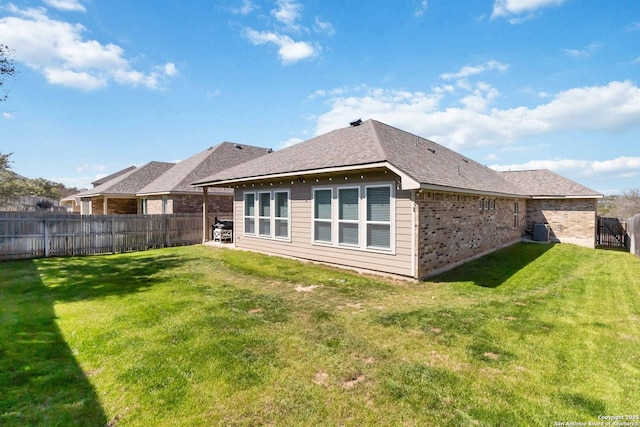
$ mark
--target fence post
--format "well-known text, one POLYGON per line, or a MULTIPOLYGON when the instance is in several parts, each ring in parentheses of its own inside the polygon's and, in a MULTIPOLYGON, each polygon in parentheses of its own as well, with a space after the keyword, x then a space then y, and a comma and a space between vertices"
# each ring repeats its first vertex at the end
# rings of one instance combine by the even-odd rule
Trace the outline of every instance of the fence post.
POLYGON ((112 249, 112 253, 115 254, 116 252, 116 247, 115 228, 115 215, 112 215, 111 218, 111 229, 112 249))
POLYGON ((165 214, 164 217, 165 238, 165 247, 170 247, 170 232, 169 228, 170 223, 168 214, 165 214))
POLYGON ((44 232, 44 254, 45 258, 50 256, 49 255, 49 233, 47 221, 46 216, 43 220, 44 232))

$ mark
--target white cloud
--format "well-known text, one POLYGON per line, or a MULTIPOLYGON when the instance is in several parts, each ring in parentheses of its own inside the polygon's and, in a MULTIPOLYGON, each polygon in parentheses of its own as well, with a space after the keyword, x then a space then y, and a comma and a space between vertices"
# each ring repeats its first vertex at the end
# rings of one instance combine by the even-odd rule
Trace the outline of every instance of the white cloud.
POLYGON ((314 18, 312 29, 302 24, 302 18, 303 4, 295 0, 275 0, 275 7, 270 12, 274 20, 269 21, 269 28, 262 31, 247 27, 243 30, 245 38, 255 45, 271 44, 278 47, 278 56, 282 64, 286 65, 319 56, 323 50, 318 42, 297 40, 293 38, 299 38, 300 34, 308 34, 317 33, 331 36, 336 33, 332 24, 318 17, 314 18))
MULTIPOLYGON (((102 165, 91 165, 88 163, 84 163, 76 168, 76 171, 80 173, 89 172, 87 171, 103 172, 107 169, 106 166, 102 165)), ((107 175, 102 175, 105 176, 107 175)))
POLYGON ((43 0, 46 4, 54 8, 65 11, 70 11, 85 12, 86 8, 77 0, 43 0))
POLYGON ((49 18, 45 9, 19 9, 12 5, 6 9, 14 15, 0 18, 0 38, 15 49, 15 59, 44 75, 49 83, 85 90, 92 90, 106 86, 112 81, 133 86, 141 85, 154 89, 161 87, 168 77, 176 76, 177 72, 174 64, 170 63, 157 67, 150 74, 132 69, 131 64, 124 57, 124 49, 112 43, 104 45, 95 40, 87 40, 82 35, 88 29, 80 24, 74 24, 49 18))
POLYGON ((521 22, 523 20, 532 18, 539 10, 548 7, 562 5, 566 0, 495 0, 493 8, 492 19, 500 17, 506 18, 513 24, 521 22))
POLYGON ((318 33, 323 33, 332 36, 335 34, 335 30, 332 24, 328 22, 323 21, 318 17, 316 17, 314 21, 314 31, 318 33))
POLYGON ((591 43, 585 48, 580 50, 574 49, 564 49, 565 55, 578 58, 579 57, 588 57, 592 55, 598 48, 603 45, 600 43, 591 43))
POLYGON ((419 92, 412 92, 372 88, 368 88, 362 96, 337 95, 331 99, 331 107, 330 111, 318 117, 316 134, 322 134, 334 129, 344 127, 350 120, 360 117, 365 118, 374 118, 407 130, 415 130, 421 120, 430 114, 434 114, 443 95, 435 91, 430 94, 419 92))
POLYGON ((423 1, 419 1, 419 3, 417 7, 416 7, 414 11, 414 15, 415 17, 419 17, 423 15, 426 11, 428 8, 428 1, 426 0, 421 0, 423 1))
POLYGON ((507 70, 509 66, 497 61, 492 60, 482 64, 474 66, 465 66, 459 71, 455 73, 446 73, 441 75, 440 77, 445 80, 454 79, 464 79, 473 75, 479 74, 488 71, 497 70, 503 72, 507 70))
POLYGON ((636 31, 640 30, 640 22, 636 22, 624 29, 627 31, 636 31))
POLYGON ((278 46, 278 55, 283 64, 291 64, 306 59, 312 58, 316 56, 320 53, 320 47, 304 41, 295 41, 288 36, 270 32, 261 32, 248 28, 245 31, 245 35, 253 45, 272 44, 278 46))
POLYGON ((490 166, 492 169, 501 171, 514 170, 549 169, 557 172, 570 171, 576 171, 585 175, 604 174, 618 174, 619 177, 635 176, 640 168, 640 157, 619 157, 614 159, 602 161, 567 159, 533 160, 525 163, 505 165, 494 164, 490 166))
POLYGON ((108 82, 107 78, 93 76, 87 72, 77 72, 72 70, 68 70, 55 68, 45 68, 41 70, 49 83, 80 89, 88 91, 93 90, 107 86, 108 82))
POLYGON ((271 11, 272 16, 278 21, 286 26, 289 30, 298 31, 301 29, 297 22, 301 17, 303 7, 302 4, 292 0, 276 0, 277 9, 271 11))
POLYGON ((11 119, 15 118, 15 115, 9 112, 3 112, 2 115, 3 118, 8 120, 11 119))
POLYGON ((291 138, 288 140, 284 141, 279 144, 279 149, 281 149, 289 147, 299 143, 303 141, 303 139, 297 138, 291 138))
POLYGON ((247 15, 256 9, 256 5, 255 5, 249 0, 243 0, 242 4, 240 7, 231 9, 231 12, 235 14, 246 15, 247 15))
POLYGON ((163 73, 167 76, 171 77, 175 76, 179 74, 177 69, 174 63, 166 63, 162 68, 163 73))
POLYGON ((585 160, 563 159, 552 159, 550 160, 532 160, 524 163, 516 164, 501 165, 497 164, 488 166, 492 169, 500 171, 514 171, 523 170, 546 169, 557 171, 578 170, 586 170, 591 167, 592 161, 585 160))
MULTIPOLYGON (((496 89, 485 83, 469 83, 466 88, 437 87, 428 92, 410 92, 366 87, 363 91, 338 91, 333 94, 325 92, 330 110, 317 118, 316 133, 321 134, 333 129, 343 127, 353 118, 376 119, 429 138, 454 149, 485 146, 506 146, 527 137, 549 134, 562 131, 588 131, 621 132, 640 127, 640 88, 629 81, 613 81, 606 85, 576 88, 561 92, 548 99, 546 103, 531 107, 524 106, 502 109, 492 107, 492 103, 499 93, 496 89)), ((317 98, 324 94, 318 90, 313 96, 317 98)))

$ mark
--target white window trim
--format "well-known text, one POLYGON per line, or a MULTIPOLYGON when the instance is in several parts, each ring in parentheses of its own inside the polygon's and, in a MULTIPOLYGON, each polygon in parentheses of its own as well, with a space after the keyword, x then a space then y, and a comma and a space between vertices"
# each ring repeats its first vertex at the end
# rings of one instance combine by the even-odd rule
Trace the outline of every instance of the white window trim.
POLYGON ((396 226, 395 222, 396 204, 396 199, 395 184, 390 182, 382 182, 358 185, 336 185, 330 186, 312 187, 311 224, 311 245, 325 246, 359 251, 389 254, 395 255, 396 251, 396 226), (359 245, 341 244, 339 242, 339 205, 338 201, 340 189, 346 189, 349 188, 359 188, 359 220, 357 221, 359 225, 359 245), (390 222, 371 221, 367 221, 367 205, 366 196, 368 188, 388 187, 390 190, 390 222), (390 248, 367 247, 367 224, 382 224, 390 226, 390 248), (332 198, 331 196, 332 204, 331 208, 332 216, 331 220, 317 220, 315 217, 315 192, 318 190, 331 190, 332 198), (332 227, 331 234, 331 242, 315 241, 315 221, 330 222, 332 227))
POLYGON ((333 223, 333 220, 336 215, 335 208, 336 210, 336 204, 334 201, 335 196, 335 192, 333 187, 312 187, 311 222, 311 240, 312 244, 327 246, 333 246, 336 241, 334 234, 335 234, 335 227, 333 223), (328 219, 319 219, 315 218, 315 209, 316 191, 324 191, 330 191, 331 197, 331 218, 327 220, 328 219), (316 222, 330 223, 331 227, 331 241, 329 242, 316 240, 315 231, 315 226, 316 222))
POLYGON ((243 229, 243 235, 248 236, 257 236, 257 197, 256 192, 244 192, 243 194, 242 205, 243 221, 242 225, 243 229), (253 195, 254 212, 254 216, 246 215, 246 195, 253 195), (252 233, 247 232, 246 223, 246 219, 253 219, 254 228, 254 232, 252 233))
POLYGON ((272 195, 272 222, 273 238, 277 240, 291 241, 291 203, 290 190, 286 189, 280 190, 273 190, 272 195), (287 196, 287 217, 277 217, 276 214, 277 209, 276 202, 276 194, 285 193, 287 196), (287 236, 276 236, 275 232, 276 230, 276 221, 287 221, 287 236))
POLYGON ((390 196, 390 217, 389 221, 371 221, 367 220, 367 211, 363 217, 365 224, 365 229, 363 234, 365 239, 363 243, 367 249, 379 251, 388 251, 393 250, 395 253, 394 240, 395 240, 394 229, 395 196, 392 185, 388 184, 384 184, 382 185, 365 185, 363 197, 363 203, 366 211, 367 202, 366 204, 366 196, 368 188, 375 188, 388 187, 390 196), (384 248, 372 246, 368 246, 366 240, 366 234, 369 225, 389 225, 390 229, 390 248, 384 248))
POLYGON ((265 238, 273 238, 273 230, 272 226, 273 218, 273 195, 271 191, 257 191, 257 209, 256 215, 257 221, 257 233, 258 237, 265 238), (269 216, 261 216, 262 204, 262 196, 266 194, 269 196, 269 216), (265 220, 268 221, 269 227, 269 234, 265 234, 261 233, 261 225, 265 220))
POLYGON ((243 192, 242 206, 243 218, 243 235, 250 237, 291 242, 291 193, 290 189, 275 189, 264 191, 251 191, 243 192), (287 197, 287 217, 276 217, 275 193, 286 193, 287 197), (269 194, 269 216, 260 216, 261 194, 269 194), (287 236, 275 236, 275 230, 276 220, 287 222, 287 236), (246 210, 246 195, 252 194, 254 198, 254 216, 249 216, 245 215, 246 210), (260 234, 260 221, 269 219, 269 234, 260 234), (248 233, 245 226, 247 217, 253 219, 255 233, 248 233))
POLYGON ((361 186, 348 185, 350 186, 336 186, 336 210, 335 214, 336 220, 336 233, 335 242, 340 246, 352 248, 359 248, 362 243, 362 232, 361 234, 362 225, 360 219, 363 215, 363 199, 361 186), (340 219, 340 190, 347 190, 350 189, 356 189, 358 192, 358 220, 350 220, 340 219), (344 243, 340 242, 340 224, 354 224, 358 225, 358 244, 344 243))

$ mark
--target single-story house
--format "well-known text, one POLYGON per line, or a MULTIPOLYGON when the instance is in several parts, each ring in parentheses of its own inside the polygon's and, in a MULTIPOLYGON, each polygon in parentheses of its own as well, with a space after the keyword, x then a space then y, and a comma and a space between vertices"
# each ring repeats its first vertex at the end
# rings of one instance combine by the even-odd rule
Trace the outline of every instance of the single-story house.
MULTIPOLYGON (((66 208, 67 212, 76 213, 81 213, 81 209, 82 203, 80 194, 87 192, 84 190, 79 193, 74 194, 61 199, 60 205, 66 208)), ((116 178, 121 175, 122 175, 137 168, 134 166, 130 166, 114 173, 101 178, 91 183, 93 188, 103 184, 116 178)))
MULTIPOLYGON (((264 148, 227 142, 223 142, 177 163, 151 162, 137 168, 132 166, 95 182, 93 188, 63 199, 63 201, 80 200, 80 214, 158 214, 201 213, 203 204, 203 190, 189 185, 194 181, 214 172, 225 169, 267 154, 269 150, 264 148)), ((207 192, 206 198, 208 211, 214 215, 231 217, 232 211, 233 190, 226 188, 217 188, 207 192)))
MULTIPOLYGON (((178 163, 152 182, 141 189, 136 193, 139 203, 139 213, 148 214, 201 213, 203 202, 203 190, 192 186, 191 183, 208 175, 215 171, 220 171, 237 165, 267 154, 270 150, 264 148, 227 142, 223 142, 178 163)), ((233 189, 220 187, 207 191, 207 209, 209 213, 231 218, 232 213, 233 189)))
POLYGON ((74 195, 68 198, 80 199, 80 213, 84 215, 125 214, 137 214, 138 210, 137 192, 158 178, 176 164, 174 163, 152 161, 142 166, 133 168, 125 172, 120 171, 115 173, 113 178, 101 181, 97 186, 74 195))
POLYGON ((596 202, 600 194, 549 171, 497 172, 434 142, 374 120, 353 122, 350 127, 335 130, 194 182, 199 187, 226 187, 234 190, 234 245, 239 248, 353 268, 421 279, 518 241, 538 222, 548 223, 554 240, 594 247, 596 228, 596 202))

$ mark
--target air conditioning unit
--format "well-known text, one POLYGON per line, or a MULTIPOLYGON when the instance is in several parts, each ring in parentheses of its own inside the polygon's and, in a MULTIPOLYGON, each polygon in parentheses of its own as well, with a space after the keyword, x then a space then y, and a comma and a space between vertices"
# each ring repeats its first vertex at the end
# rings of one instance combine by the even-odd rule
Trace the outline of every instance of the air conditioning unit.
POLYGON ((550 228, 548 224, 541 224, 535 223, 533 229, 533 241, 538 242, 549 242, 549 236, 550 228))

